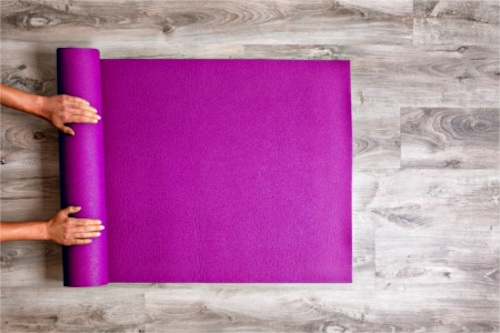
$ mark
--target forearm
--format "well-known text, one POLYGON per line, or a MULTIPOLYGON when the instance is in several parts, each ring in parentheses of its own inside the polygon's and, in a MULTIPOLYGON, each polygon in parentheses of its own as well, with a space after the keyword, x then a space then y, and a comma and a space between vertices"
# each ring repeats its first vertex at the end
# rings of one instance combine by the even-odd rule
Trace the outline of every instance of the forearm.
POLYGON ((6 241, 27 240, 49 240, 47 229, 47 222, 43 221, 34 221, 32 222, 0 222, 0 241, 2 242, 6 241))
POLYGON ((23 91, 1 84, 0 85, 0 103, 5 106, 32 114, 37 116, 42 117, 42 110, 43 96, 27 93, 23 91))

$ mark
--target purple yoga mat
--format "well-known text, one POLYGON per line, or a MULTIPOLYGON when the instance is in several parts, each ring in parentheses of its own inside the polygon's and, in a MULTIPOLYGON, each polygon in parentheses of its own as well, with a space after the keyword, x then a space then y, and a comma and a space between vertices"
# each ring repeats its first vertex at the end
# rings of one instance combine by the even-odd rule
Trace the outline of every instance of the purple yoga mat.
POLYGON ((271 60, 186 60, 116 59, 100 60, 98 51, 91 49, 58 49, 59 92, 87 98, 103 118, 98 125, 74 124, 76 137, 61 135, 61 171, 62 205, 78 205, 84 207, 76 216, 103 219, 107 230, 91 244, 64 248, 64 278, 66 286, 92 286, 115 282, 252 282, 311 283, 352 282, 351 227, 351 169, 352 151, 349 61, 271 60))

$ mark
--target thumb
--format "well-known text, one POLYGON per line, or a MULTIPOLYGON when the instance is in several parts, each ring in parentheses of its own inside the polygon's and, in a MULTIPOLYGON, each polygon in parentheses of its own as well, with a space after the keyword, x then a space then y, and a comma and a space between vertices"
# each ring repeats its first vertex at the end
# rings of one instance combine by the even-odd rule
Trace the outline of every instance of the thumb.
POLYGON ((74 136, 75 134, 75 132, 68 126, 66 126, 62 125, 59 129, 63 132, 68 135, 74 136))
POLYGON ((69 206, 62 210, 63 213, 67 215, 76 213, 80 211, 81 209, 81 207, 75 206, 69 206))

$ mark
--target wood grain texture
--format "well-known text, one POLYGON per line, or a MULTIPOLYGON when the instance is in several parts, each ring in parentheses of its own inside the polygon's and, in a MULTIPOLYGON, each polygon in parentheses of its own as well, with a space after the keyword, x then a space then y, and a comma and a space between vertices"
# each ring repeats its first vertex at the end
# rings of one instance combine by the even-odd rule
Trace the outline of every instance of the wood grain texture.
POLYGON ((28 331, 33 332, 145 332, 143 324, 146 320, 144 294, 141 290, 132 290, 115 286, 114 287, 65 289, 62 294, 60 288, 44 287, 43 289, 26 287, 22 288, 2 288, 2 330, 7 327, 10 332, 28 331), (21 307, 12 302, 5 302, 10 298, 16 298, 30 300, 21 307), (8 318, 3 313, 9 313, 8 318), (60 297, 54 298, 58 293, 60 297))
POLYGON ((324 42, 331 43, 340 42, 347 43, 371 41, 386 44, 396 42, 403 44, 411 44, 412 22, 410 7, 411 0, 396 2, 394 12, 387 5, 383 10, 363 6, 361 0, 356 4, 326 1, 254 1, 250 3, 232 0, 224 0, 204 2, 200 1, 107 1, 98 5, 93 1, 80 1, 76 3, 69 1, 12 1, 2 1, 2 35, 8 39, 37 41, 41 36, 44 40, 59 41, 115 40, 147 40, 180 41, 199 44, 210 43, 257 43, 274 44, 292 40, 298 43, 324 42), (351 31, 347 36, 343 30, 351 31), (316 29, 320 24, 323 29, 316 29))
MULTIPOLYGON (((207 58, 350 59, 352 72, 353 140, 354 159, 353 190, 353 284, 118 284, 92 289, 69 289, 62 287, 61 247, 47 242, 11 242, 0 245, 1 332, 13 332, 433 332, 499 332, 499 216, 499 157, 500 61, 498 1, 432 0, 262 0, 251 2, 232 0, 201 1, 73 0, 7 0, 0 3, 1 30, 0 73, 2 82, 36 94, 51 95, 56 93, 55 48, 68 46, 99 47, 102 58, 207 58)), ((3 107, 0 112, 0 218, 13 221, 48 218, 59 208, 59 182, 57 132, 46 122, 3 107)))
POLYGON ((373 108, 355 107, 353 114, 353 130, 354 134, 353 143, 353 151, 354 159, 353 164, 355 170, 396 169, 400 167, 401 143, 400 144, 399 119, 399 110, 394 108, 373 108))
POLYGON ((439 298, 440 292, 432 296, 432 293, 379 291, 375 293, 364 293, 362 299, 351 293, 341 292, 325 287, 316 290, 312 288, 306 291, 293 288, 273 288, 269 290, 251 286, 232 288, 222 286, 205 290, 179 289, 151 289, 146 292, 146 310, 153 322, 146 324, 146 332, 163 332, 171 330, 177 332, 416 332, 457 332, 461 330, 475 332, 495 332, 499 327, 488 320, 493 314, 495 301, 480 300, 473 306, 482 312, 476 317, 464 315, 463 311, 472 307, 457 300, 439 298), (399 302, 393 302, 396 294, 399 302), (423 308, 418 304, 427 304, 423 308))
POLYGON ((465 1, 449 0, 445 1, 425 0, 415 0, 414 39, 414 43, 453 43, 476 44, 483 44, 498 43, 500 36, 499 30, 497 27, 499 22, 500 6, 499 2, 494 0, 476 1, 465 1))
POLYGON ((430 109, 402 109, 401 114, 401 166, 405 168, 453 168, 476 169, 498 169, 500 165, 499 147, 500 133, 500 109, 430 109))
POLYGON ((459 290, 464 298, 478 299, 487 298, 496 299, 498 295, 498 254, 499 246, 496 234, 500 225, 499 220, 498 201, 500 188, 498 172, 490 170, 428 170, 424 173, 420 170, 404 170, 387 173, 373 173, 379 184, 378 191, 385 193, 384 200, 376 196, 367 206, 376 224, 376 269, 377 283, 382 287, 419 291, 434 291, 439 286, 440 292, 459 290))

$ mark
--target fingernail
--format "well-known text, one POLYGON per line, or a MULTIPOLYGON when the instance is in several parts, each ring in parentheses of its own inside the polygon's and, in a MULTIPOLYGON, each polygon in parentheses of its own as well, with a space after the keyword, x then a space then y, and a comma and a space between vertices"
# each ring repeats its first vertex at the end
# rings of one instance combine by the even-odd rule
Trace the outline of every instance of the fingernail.
POLYGON ((102 224, 99 229, 102 230, 106 229, 105 228, 102 224))
POLYGON ((97 117, 100 121, 101 117, 101 116, 97 115, 97 117))
POLYGON ((98 225, 99 224, 102 224, 102 220, 97 220, 98 225))
POLYGON ((99 121, 96 119, 95 119, 91 122, 96 123, 99 121))
POLYGON ((80 206, 75 206, 75 209, 80 210, 81 210, 82 207, 80 206))
POLYGON ((102 233, 98 232, 96 233, 96 237, 98 237, 102 235, 100 234, 102 233))

